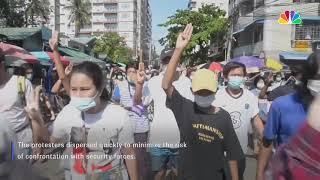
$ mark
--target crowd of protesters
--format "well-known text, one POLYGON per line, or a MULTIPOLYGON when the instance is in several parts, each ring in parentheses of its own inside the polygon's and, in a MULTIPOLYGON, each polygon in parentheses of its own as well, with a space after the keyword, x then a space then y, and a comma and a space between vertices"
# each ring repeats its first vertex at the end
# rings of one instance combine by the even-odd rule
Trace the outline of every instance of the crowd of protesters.
POLYGON ((106 179, 111 180, 162 180, 170 176, 174 179, 189 180, 243 180, 246 167, 246 157, 253 154, 257 159, 256 175, 250 179, 260 180, 301 179, 309 180, 320 179, 320 53, 312 53, 307 60, 296 67, 291 67, 290 72, 275 72, 271 71, 247 72, 246 65, 236 62, 229 62, 223 66, 214 62, 207 68, 183 68, 181 58, 184 50, 192 36, 193 26, 189 24, 178 36, 175 49, 162 50, 160 69, 146 68, 142 62, 130 63, 123 69, 109 64, 105 70, 90 61, 64 67, 57 49, 58 39, 57 32, 52 37, 49 43, 54 55, 54 65, 47 70, 37 72, 33 66, 22 61, 6 62, 4 53, 0 51, 0 179, 24 179, 27 174, 32 179, 31 163, 24 160, 17 160, 17 155, 44 154, 44 148, 16 148, 20 142, 27 144, 35 143, 78 144, 125 144, 130 146, 112 146, 94 147, 72 146, 62 149, 59 153, 76 157, 60 161, 66 180, 106 179), (150 147, 145 144, 162 144, 162 147, 150 147), (107 158, 86 158, 97 156, 107 158), (144 144, 138 147, 133 144, 144 144))

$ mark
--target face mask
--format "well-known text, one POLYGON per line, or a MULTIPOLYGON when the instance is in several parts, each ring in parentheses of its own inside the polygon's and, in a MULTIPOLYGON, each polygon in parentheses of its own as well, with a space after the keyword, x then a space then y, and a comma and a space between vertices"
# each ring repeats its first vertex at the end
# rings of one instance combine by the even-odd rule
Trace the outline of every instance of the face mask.
POLYGON ((257 83, 257 89, 261 89, 265 86, 264 82, 261 81, 257 83))
POLYGON ((98 93, 93 97, 77 97, 71 96, 71 98, 70 105, 74 106, 76 108, 81 111, 86 111, 96 106, 95 98, 97 97, 98 93))
POLYGON ((239 76, 230 76, 228 82, 228 87, 229 87, 233 89, 240 89, 244 82, 244 78, 239 76))
POLYGON ((130 77, 127 78, 128 83, 132 86, 135 86, 135 80, 134 80, 130 77))
POLYGON ((277 76, 276 79, 277 82, 279 82, 283 79, 279 76, 277 76))
POLYGON ((309 80, 308 83, 308 88, 313 96, 317 96, 320 95, 320 80, 309 80))
POLYGON ((122 81, 123 80, 123 76, 119 75, 117 77, 118 80, 122 81))
POLYGON ((33 74, 29 73, 31 74, 26 74, 26 79, 30 80, 31 81, 33 77, 33 74))
POLYGON ((211 106, 212 102, 213 102, 215 97, 213 96, 215 95, 203 96, 196 95, 194 96, 195 100, 195 103, 199 106, 205 108, 211 106))

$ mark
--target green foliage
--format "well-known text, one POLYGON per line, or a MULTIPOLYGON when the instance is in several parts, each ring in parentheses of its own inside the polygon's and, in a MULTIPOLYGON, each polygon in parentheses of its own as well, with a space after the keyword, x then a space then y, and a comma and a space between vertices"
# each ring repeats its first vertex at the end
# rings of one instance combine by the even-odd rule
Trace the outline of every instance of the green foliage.
POLYGON ((24 11, 22 11, 23 7, 25 7, 24 4, 25 4, 23 0, 0 0, 0 18, 3 23, 0 24, 6 27, 20 27, 24 26, 24 11))
POLYGON ((184 58, 187 62, 186 63, 191 65, 203 63, 208 61, 209 45, 214 43, 221 47, 225 43, 225 39, 228 28, 228 22, 225 16, 226 12, 213 5, 206 5, 201 8, 197 11, 185 10, 177 10, 176 14, 172 16, 168 17, 167 22, 159 25, 159 26, 168 28, 168 35, 159 40, 160 44, 167 46, 172 48, 175 47, 176 40, 179 32, 182 32, 185 27, 188 23, 192 23, 193 27, 193 35, 184 53, 184 58), (200 47, 199 51, 195 52, 195 48, 198 44, 200 47))
POLYGON ((71 2, 71 6, 67 6, 66 9, 70 10, 70 16, 67 18, 70 20, 68 24, 75 23, 75 36, 78 37, 81 28, 90 23, 91 15, 91 5, 89 0, 72 0, 71 2))
POLYGON ((35 17, 40 18, 48 22, 48 18, 50 13, 49 3, 50 5, 49 0, 32 0, 28 1, 22 0, 1 0, 0 3, 0 18, 3 22, 2 26, 9 27, 21 27, 31 25, 36 25, 35 17))
POLYGON ((47 22, 49 18, 50 13, 49 4, 50 4, 49 0, 31 0, 29 3, 28 1, 26 5, 25 16, 25 25, 28 26, 29 24, 34 25, 35 25, 35 21, 34 18, 36 17, 40 17, 47 22))
POLYGON ((96 53, 107 55, 107 57, 111 58, 114 62, 127 63, 132 59, 132 51, 126 44, 123 37, 119 36, 117 33, 113 32, 108 32, 97 38, 93 51, 96 53))

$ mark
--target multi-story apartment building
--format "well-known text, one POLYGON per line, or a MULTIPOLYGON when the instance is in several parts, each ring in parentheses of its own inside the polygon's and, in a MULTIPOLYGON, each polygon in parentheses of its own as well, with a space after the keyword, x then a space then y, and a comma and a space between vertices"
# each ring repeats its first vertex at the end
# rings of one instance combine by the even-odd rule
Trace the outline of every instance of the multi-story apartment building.
POLYGON ((278 60, 301 60, 306 59, 313 49, 311 43, 320 39, 320 0, 236 0, 229 0, 229 16, 231 23, 229 43, 229 50, 230 58, 244 55, 249 56, 257 56, 264 54, 264 58, 270 58, 278 60), (294 11, 300 14, 302 20, 302 24, 280 24, 278 21, 280 14, 286 11, 294 11))
POLYGON ((225 11, 226 11, 227 14, 228 12, 228 4, 227 0, 189 0, 188 7, 191 10, 197 10, 202 7, 202 5, 212 4, 216 6, 225 11))
MULTIPOLYGON (((127 44, 133 50, 135 58, 139 55, 139 51, 143 49, 143 55, 145 60, 149 59, 151 43, 151 13, 149 0, 87 0, 90 2, 91 12, 90 23, 84 26, 80 31, 79 36, 84 37, 103 34, 105 32, 117 32, 120 36, 124 37, 127 44)), ((67 7, 71 5, 71 0, 50 0, 53 11, 50 20, 50 27, 71 38, 75 36, 75 26, 73 22, 70 22, 69 15, 70 17, 70 12, 67 7)))

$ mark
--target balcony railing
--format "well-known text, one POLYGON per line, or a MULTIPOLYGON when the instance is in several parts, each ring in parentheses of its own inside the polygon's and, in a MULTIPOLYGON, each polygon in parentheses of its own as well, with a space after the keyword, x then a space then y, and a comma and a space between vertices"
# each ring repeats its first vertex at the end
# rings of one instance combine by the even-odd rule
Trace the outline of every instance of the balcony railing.
POLYGON ((299 49, 303 49, 312 48, 312 40, 291 40, 291 47, 294 48, 299 49))
POLYGON ((94 5, 95 4, 104 3, 118 3, 118 0, 93 0, 94 5))
POLYGON ((234 49, 233 50, 233 55, 234 57, 246 55, 246 56, 259 55, 262 50, 263 46, 263 42, 262 41, 254 44, 238 47, 234 49))

